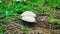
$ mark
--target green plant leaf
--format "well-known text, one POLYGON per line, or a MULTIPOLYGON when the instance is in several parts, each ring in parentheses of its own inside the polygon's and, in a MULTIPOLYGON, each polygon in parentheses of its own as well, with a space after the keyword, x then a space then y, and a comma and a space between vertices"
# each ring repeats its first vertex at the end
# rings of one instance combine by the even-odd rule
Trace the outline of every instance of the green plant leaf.
POLYGON ((50 18, 50 22, 53 23, 59 21, 55 19, 53 19, 55 18, 50 18))

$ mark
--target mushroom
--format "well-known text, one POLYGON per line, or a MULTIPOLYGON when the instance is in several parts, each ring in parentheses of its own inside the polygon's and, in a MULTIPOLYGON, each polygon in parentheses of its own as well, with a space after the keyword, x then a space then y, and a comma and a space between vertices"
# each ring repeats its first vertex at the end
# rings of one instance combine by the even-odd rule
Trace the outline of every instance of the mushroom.
POLYGON ((24 16, 29 16, 36 17, 36 15, 31 11, 26 11, 20 15, 23 17, 24 16))
POLYGON ((21 14, 22 19, 21 17, 21 19, 28 22, 35 22, 37 20, 35 19, 36 15, 31 11, 25 11, 25 12, 21 14))
POLYGON ((25 16, 21 18, 23 20, 29 22, 35 22, 36 21, 34 17, 29 16, 25 16))

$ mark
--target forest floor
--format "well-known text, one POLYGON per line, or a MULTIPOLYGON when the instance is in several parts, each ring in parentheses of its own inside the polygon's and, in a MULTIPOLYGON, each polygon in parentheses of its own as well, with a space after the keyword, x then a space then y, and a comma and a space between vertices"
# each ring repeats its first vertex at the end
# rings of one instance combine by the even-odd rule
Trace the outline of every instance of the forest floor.
POLYGON ((19 26, 17 24, 19 24, 23 23, 23 25, 27 27, 29 34, 60 34, 60 25, 54 24, 49 23, 48 18, 49 20, 49 16, 47 15, 41 15, 37 16, 36 20, 37 18, 36 23, 30 23, 22 22, 18 19, 16 18, 12 18, 8 19, 8 22, 1 23, 3 26, 4 24, 4 30, 2 31, 6 32, 6 30, 9 31, 5 34, 25 34, 25 30, 21 30, 23 29, 19 26), (16 24, 14 23, 18 23, 16 24))
MULTIPOLYGON (((20 24, 24 25, 24 27, 25 25, 28 31, 28 34, 60 34, 60 25, 59 25, 55 23, 50 23, 49 20, 50 16, 51 17, 49 13, 41 13, 43 14, 39 13, 40 9, 36 7, 34 7, 34 10, 38 11, 37 15, 38 14, 36 18, 36 22, 34 23, 29 23, 21 20, 15 17, 13 18, 8 18, 8 21, 4 22, 1 22, 0 25, 3 25, 3 33, 8 34, 26 34, 25 30, 24 30, 18 25, 20 24)), ((60 21, 60 7, 57 7, 57 8, 52 6, 53 5, 43 4, 43 6, 48 8, 55 9, 56 8, 56 14, 52 13, 51 15, 56 19, 60 21)), ((1 16, 0 14, 0 19, 4 19, 5 17, 3 15, 1 16)), ((37 4, 38 7, 40 4, 37 4)), ((5 19, 5 20, 6 20, 7 19, 5 19)))

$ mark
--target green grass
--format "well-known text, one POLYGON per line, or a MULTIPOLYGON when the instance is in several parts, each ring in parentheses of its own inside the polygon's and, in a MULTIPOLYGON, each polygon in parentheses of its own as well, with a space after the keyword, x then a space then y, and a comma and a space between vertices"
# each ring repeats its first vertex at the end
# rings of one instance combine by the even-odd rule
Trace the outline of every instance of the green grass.
POLYGON ((50 22, 52 23, 56 23, 60 25, 60 21, 56 19, 52 18, 50 18, 50 22))

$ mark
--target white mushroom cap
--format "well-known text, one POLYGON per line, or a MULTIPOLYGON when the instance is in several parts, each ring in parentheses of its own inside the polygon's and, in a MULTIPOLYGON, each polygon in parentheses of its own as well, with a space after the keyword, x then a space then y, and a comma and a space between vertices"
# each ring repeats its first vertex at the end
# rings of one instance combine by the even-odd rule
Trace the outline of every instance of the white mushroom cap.
POLYGON ((27 16, 25 16, 21 18, 23 20, 29 22, 35 22, 35 18, 33 17, 27 16))
POLYGON ((24 16, 29 16, 36 17, 36 15, 31 11, 26 11, 20 15, 23 17, 24 16))

